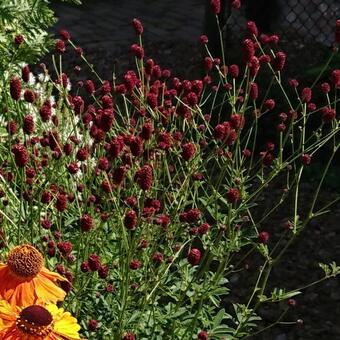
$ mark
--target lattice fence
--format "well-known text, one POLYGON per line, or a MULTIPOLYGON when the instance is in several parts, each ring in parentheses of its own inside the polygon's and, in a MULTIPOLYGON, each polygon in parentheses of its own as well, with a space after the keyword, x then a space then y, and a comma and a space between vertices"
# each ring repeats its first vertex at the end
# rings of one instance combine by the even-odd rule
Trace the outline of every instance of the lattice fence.
POLYGON ((264 0, 260 1, 256 0, 245 0, 241 11, 233 11, 228 24, 229 29, 237 35, 241 31, 243 31, 247 20, 247 17, 253 19, 257 22, 261 20, 265 26, 269 26, 273 31, 277 31, 285 34, 290 33, 296 36, 297 39, 301 39, 307 42, 313 41, 327 45, 331 45, 334 40, 334 29, 335 21, 340 18, 340 0, 264 0))

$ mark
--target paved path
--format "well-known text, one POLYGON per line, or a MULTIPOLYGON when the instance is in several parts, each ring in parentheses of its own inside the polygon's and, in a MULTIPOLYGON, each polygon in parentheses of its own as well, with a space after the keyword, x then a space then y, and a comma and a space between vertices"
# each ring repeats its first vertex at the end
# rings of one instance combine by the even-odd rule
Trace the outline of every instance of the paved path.
POLYGON ((135 17, 140 19, 143 23, 145 28, 145 36, 148 41, 186 41, 190 42, 197 41, 203 30, 204 8, 204 0, 184 0, 180 1, 170 0, 126 0, 122 1, 114 0, 84 0, 82 6, 74 6, 63 3, 58 3, 54 5, 55 12, 59 20, 56 26, 57 31, 62 28, 68 29, 75 41, 80 45, 86 47, 86 49, 99 48, 107 49, 113 51, 118 47, 124 46, 127 47, 137 39, 130 22, 135 17))

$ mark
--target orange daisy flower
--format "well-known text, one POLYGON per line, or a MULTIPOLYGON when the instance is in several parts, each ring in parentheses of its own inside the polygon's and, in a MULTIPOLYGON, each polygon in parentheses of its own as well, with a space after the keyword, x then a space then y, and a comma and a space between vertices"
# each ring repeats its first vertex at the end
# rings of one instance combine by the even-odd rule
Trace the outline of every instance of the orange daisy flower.
POLYGON ((8 302, 12 305, 23 306, 29 306, 41 302, 46 303, 50 302, 55 303, 65 298, 66 294, 57 284, 57 281, 68 281, 57 273, 53 273, 44 267, 44 259, 42 255, 37 249, 30 245, 25 244, 13 248, 9 253, 7 263, 0 263, 0 297, 8 302))
POLYGON ((22 308, 16 306, 12 306, 7 302, 1 299, 0 304, 0 339, 13 340, 75 340, 80 339, 79 334, 80 327, 77 322, 77 321, 69 312, 65 312, 62 308, 58 309, 57 305, 49 304, 45 306, 37 305, 32 305, 22 309, 22 308))

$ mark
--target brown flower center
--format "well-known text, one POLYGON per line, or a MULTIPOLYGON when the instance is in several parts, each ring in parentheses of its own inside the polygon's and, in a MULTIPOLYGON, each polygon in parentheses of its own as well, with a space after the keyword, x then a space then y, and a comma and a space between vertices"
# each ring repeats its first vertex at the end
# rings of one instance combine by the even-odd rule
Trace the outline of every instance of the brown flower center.
POLYGON ((23 309, 19 315, 16 322, 17 327, 21 332, 39 337, 44 337, 49 334, 52 330, 53 317, 48 310, 41 306, 37 305, 33 305, 23 309))
POLYGON ((25 245, 18 246, 12 249, 8 255, 7 264, 12 273, 19 277, 23 278, 27 278, 34 277, 39 273, 43 265, 43 257, 37 249, 30 245, 25 244, 25 245))

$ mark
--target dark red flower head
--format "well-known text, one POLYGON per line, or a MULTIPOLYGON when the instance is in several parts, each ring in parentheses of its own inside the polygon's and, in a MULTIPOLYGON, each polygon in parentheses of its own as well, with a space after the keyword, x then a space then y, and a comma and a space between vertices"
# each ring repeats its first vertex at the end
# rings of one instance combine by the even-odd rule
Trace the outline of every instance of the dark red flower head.
POLYGON ((187 257, 188 262, 193 265, 198 265, 200 263, 201 257, 201 252, 200 250, 196 248, 192 248, 188 254, 187 257))
POLYGON ((58 54, 62 54, 66 51, 65 42, 62 40, 57 40, 55 44, 55 52, 58 54))
POLYGON ((29 159, 29 155, 27 150, 25 146, 22 144, 16 144, 12 147, 12 151, 14 155, 15 162, 18 167, 23 167, 27 165, 29 159))
POLYGON ((220 13, 221 9, 221 7, 220 0, 210 0, 210 2, 211 8, 214 14, 217 15, 220 13))
POLYGON ((20 34, 18 35, 16 35, 14 39, 14 41, 17 46, 21 45, 24 41, 24 37, 20 34))
POLYGON ((134 28, 136 33, 139 35, 141 35, 143 33, 144 29, 142 24, 141 21, 136 18, 135 17, 132 21, 132 24, 134 28))
POLYGON ((17 102, 20 98, 21 92, 21 82, 19 78, 12 78, 10 81, 10 92, 12 99, 16 100, 17 102))
POLYGON ((232 203, 236 203, 240 198, 240 193, 238 189, 236 188, 230 188, 227 194, 227 198, 228 202, 232 203))
POLYGON ((248 21, 247 24, 247 30, 250 35, 253 36, 257 37, 258 35, 258 30, 255 22, 253 21, 248 21))
POLYGON ((134 178, 135 182, 139 185, 142 190, 146 190, 145 191, 150 189, 153 183, 153 171, 151 166, 149 165, 144 165, 141 169, 137 170, 137 171, 134 178))
POLYGON ((67 41, 67 40, 71 39, 70 33, 67 30, 63 29, 62 30, 61 29, 59 33, 61 37, 61 38, 63 41, 67 41))
POLYGON ((187 143, 182 145, 182 156, 185 161, 189 161, 194 157, 196 152, 196 148, 195 144, 191 143, 187 143))
POLYGON ((92 216, 88 214, 84 214, 80 219, 80 222, 79 222, 81 230, 85 232, 87 232, 94 228, 94 222, 92 216))
POLYGON ((126 228, 130 230, 134 230, 136 228, 137 220, 137 215, 135 211, 133 210, 131 210, 127 212, 124 219, 124 224, 126 228))
POLYGON ((208 340, 208 334, 207 332, 202 330, 202 332, 201 330, 198 334, 198 340, 208 340))
POLYGON ((268 241, 270 236, 268 232, 264 231, 263 231, 259 233, 258 238, 259 243, 266 244, 268 241))

